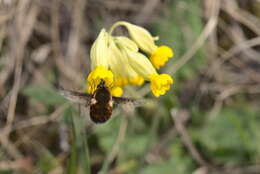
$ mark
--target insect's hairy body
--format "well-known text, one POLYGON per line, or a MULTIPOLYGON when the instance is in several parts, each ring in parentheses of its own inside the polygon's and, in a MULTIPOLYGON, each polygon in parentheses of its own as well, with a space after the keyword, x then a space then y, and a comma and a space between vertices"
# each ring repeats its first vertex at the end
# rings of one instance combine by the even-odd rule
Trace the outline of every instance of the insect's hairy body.
POLYGON ((83 105, 86 107, 90 106, 90 116, 92 120, 96 123, 103 123, 105 122, 111 117, 113 108, 113 103, 118 104, 140 104, 140 100, 135 100, 137 99, 131 98, 115 97, 111 95, 109 88, 105 85, 105 81, 101 79, 101 81, 93 94, 84 93, 75 91, 67 90, 66 90, 61 87, 58 88, 61 95, 63 96, 72 102, 75 103, 83 105))
POLYGON ((113 104, 112 97, 110 92, 107 86, 106 87, 103 81, 101 81, 93 95, 93 98, 91 99, 90 110, 90 116, 93 121, 97 123, 102 123, 106 121, 111 117, 113 104))

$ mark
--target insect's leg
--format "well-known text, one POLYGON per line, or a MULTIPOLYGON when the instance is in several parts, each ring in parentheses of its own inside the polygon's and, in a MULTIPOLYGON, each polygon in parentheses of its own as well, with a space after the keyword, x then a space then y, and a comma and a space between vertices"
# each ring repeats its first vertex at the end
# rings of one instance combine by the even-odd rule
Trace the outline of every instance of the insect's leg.
POLYGON ((92 92, 93 94, 97 86, 96 84, 96 80, 94 80, 94 82, 92 84, 92 92))
POLYGON ((96 84, 96 81, 94 79, 93 83, 90 83, 90 90, 91 88, 90 93, 93 94, 94 93, 96 84))

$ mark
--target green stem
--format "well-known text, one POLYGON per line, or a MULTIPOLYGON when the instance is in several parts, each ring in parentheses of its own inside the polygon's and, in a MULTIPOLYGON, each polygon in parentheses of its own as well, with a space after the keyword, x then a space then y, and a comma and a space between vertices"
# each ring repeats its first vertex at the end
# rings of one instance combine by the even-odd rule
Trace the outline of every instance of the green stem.
POLYGON ((75 116, 74 117, 72 111, 70 111, 71 113, 70 118, 72 133, 72 137, 73 141, 72 142, 71 153, 69 161, 68 169, 66 174, 73 174, 77 173, 78 170, 85 174, 91 174, 91 169, 90 162, 88 145, 87 141, 87 137, 85 133, 84 132, 84 125, 85 121, 81 120, 82 118, 75 116))
POLYGON ((121 121, 120 127, 119 129, 119 133, 116 141, 111 151, 108 155, 104 162, 102 167, 99 173, 97 174, 106 174, 108 170, 110 165, 116 157, 118 154, 120 150, 120 148, 124 141, 125 135, 127 131, 128 121, 127 117, 123 117, 121 121))

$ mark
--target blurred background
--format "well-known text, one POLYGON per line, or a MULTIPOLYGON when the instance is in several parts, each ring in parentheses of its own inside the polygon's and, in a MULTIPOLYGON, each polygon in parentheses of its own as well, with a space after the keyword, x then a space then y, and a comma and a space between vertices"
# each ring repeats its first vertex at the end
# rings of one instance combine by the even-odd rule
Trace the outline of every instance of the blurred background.
POLYGON ((96 0, 0 0, 0 174, 25 174, 30 173, 45 174, 97 174, 159 174, 260 174, 260 168, 260 65, 260 0, 96 0), (128 112, 127 108, 116 107, 110 120, 104 124, 95 125, 89 120, 88 111, 84 108, 70 103, 59 95, 53 84, 57 83, 68 89, 84 91, 86 77, 90 70, 89 51, 101 28, 108 28, 119 19, 137 24, 149 29, 153 35, 161 37, 158 44, 168 45, 174 49, 175 55, 160 72, 168 73, 175 78, 175 83, 167 94, 158 98, 151 95, 148 84, 137 88, 127 88, 126 96, 137 96, 147 100, 144 105, 128 112))

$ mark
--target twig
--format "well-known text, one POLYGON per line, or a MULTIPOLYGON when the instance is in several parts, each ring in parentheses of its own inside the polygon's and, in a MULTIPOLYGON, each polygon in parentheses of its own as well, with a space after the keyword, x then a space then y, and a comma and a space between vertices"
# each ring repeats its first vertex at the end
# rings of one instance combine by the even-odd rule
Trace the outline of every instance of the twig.
POLYGON ((191 174, 207 174, 208 172, 208 168, 206 167, 201 167, 197 169, 191 174))
POLYGON ((13 143, 10 142, 7 136, 4 135, 6 134, 1 134, 0 137, 0 141, 2 146, 8 153, 13 159, 17 159, 17 160, 22 158, 23 157, 19 150, 15 147, 13 143))
POLYGON ((59 20, 60 22, 60 16, 59 12, 61 0, 54 0, 52 1, 51 16, 51 37, 53 46, 53 50, 54 54, 55 62, 59 70, 71 81, 75 83, 79 86, 81 86, 83 77, 82 76, 82 75, 73 70, 69 65, 65 63, 64 58, 64 54, 62 48, 60 34, 60 25, 59 20))
POLYGON ((260 21, 255 17, 253 17, 247 13, 246 13, 238 7, 237 1, 233 0, 227 0, 229 1, 225 1, 225 3, 222 3, 221 8, 226 11, 229 15, 238 21, 245 25, 253 31, 258 35, 260 35, 260 21), (249 17, 254 19, 253 23, 252 20, 249 20, 249 17))
POLYGON ((135 17, 135 20, 137 24, 144 23, 151 15, 154 11, 155 8, 159 6, 158 5, 160 1, 161 0, 146 0, 144 5, 142 9, 141 9, 139 14, 135 17))
POLYGON ((180 111, 178 112, 174 109, 171 110, 171 115, 175 123, 175 126, 177 131, 181 137, 181 139, 183 143, 190 153, 193 159, 199 164, 203 166, 208 166, 208 164, 203 158, 192 142, 190 137, 185 128, 183 125, 182 120, 181 122, 181 117, 185 116, 186 113, 180 111))
POLYGON ((223 105, 223 101, 232 95, 234 95, 240 92, 243 88, 240 86, 233 86, 233 85, 229 87, 226 87, 226 89, 222 89, 220 94, 217 97, 213 107, 210 112, 208 118, 211 119, 215 118, 217 116, 221 109, 223 105))
MULTIPOLYGON (((75 61, 75 57, 78 60, 80 60, 82 54, 80 54, 80 51, 84 50, 83 49, 81 44, 82 42, 84 18, 84 13, 87 1, 88 0, 75 0, 75 3, 72 4, 74 4, 72 18, 72 28, 69 35, 70 36, 68 42, 67 47, 70 49, 68 49, 66 54, 68 57, 70 61, 71 66, 74 70, 78 70, 79 69, 82 62, 78 61, 75 61)), ((86 32, 86 29, 84 29, 84 32, 86 32)))
POLYGON ((260 37, 257 37, 249 40, 247 40, 236 45, 229 50, 225 53, 220 56, 221 61, 219 62, 215 62, 214 66, 211 69, 210 67, 210 72, 208 73, 213 74, 221 67, 221 66, 225 61, 229 60, 229 59, 237 54, 242 51, 255 46, 260 45, 260 37))
POLYGON ((63 113, 66 108, 68 108, 69 104, 64 104, 55 110, 51 115, 47 116, 38 116, 33 118, 18 122, 18 123, 13 126, 12 131, 17 131, 17 130, 26 128, 34 126, 46 124, 46 123, 56 121, 61 114, 63 113))
POLYGON ((34 4, 29 11, 28 14, 24 14, 29 10, 24 10, 29 7, 28 6, 30 2, 29 0, 25 1, 19 1, 18 7, 21 7, 18 11, 18 17, 16 21, 15 21, 17 25, 16 24, 17 30, 14 32, 16 32, 20 31, 18 30, 23 27, 23 30, 18 34, 19 38, 17 41, 15 38, 14 42, 17 42, 17 46, 15 49, 16 51, 14 56, 16 60, 15 71, 14 84, 11 93, 9 105, 7 118, 7 122, 5 126, 1 135, 0 140, 2 144, 11 155, 15 158, 21 158, 21 155, 14 145, 10 143, 8 139, 10 131, 12 127, 12 124, 15 118, 15 114, 17 99, 21 81, 22 71, 22 67, 24 56, 24 51, 26 44, 28 41, 33 29, 33 27, 39 12, 38 6, 34 4))
POLYGON ((0 169, 1 171, 8 170, 22 171, 25 171, 30 173, 32 170, 32 162, 31 158, 22 158, 24 159, 20 159, 15 161, 1 161, 0 164, 0 169))
POLYGON ((167 73, 172 74, 173 74, 176 72, 184 65, 189 61, 201 46, 203 46, 203 45, 207 39, 214 30, 217 24, 219 11, 220 5, 220 0, 215 0, 217 1, 212 1, 212 3, 211 5, 215 8, 211 9, 213 10, 213 15, 212 15, 204 28, 204 29, 198 38, 189 50, 174 64, 171 68, 167 70, 167 73))

